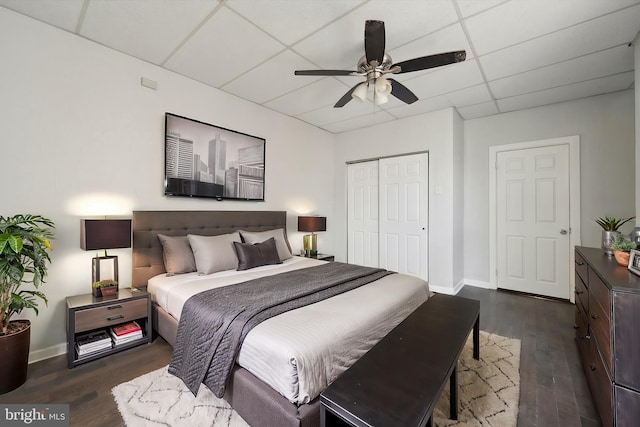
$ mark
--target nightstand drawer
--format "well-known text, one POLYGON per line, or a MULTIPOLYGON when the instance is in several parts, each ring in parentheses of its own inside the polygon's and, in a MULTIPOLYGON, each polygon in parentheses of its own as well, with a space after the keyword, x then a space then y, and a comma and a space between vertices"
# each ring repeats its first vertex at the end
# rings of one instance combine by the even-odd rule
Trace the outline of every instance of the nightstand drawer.
POLYGON ((147 306, 148 300, 145 298, 124 302, 116 302, 111 305, 75 311, 75 332, 81 332, 117 324, 149 316, 148 315, 147 306))

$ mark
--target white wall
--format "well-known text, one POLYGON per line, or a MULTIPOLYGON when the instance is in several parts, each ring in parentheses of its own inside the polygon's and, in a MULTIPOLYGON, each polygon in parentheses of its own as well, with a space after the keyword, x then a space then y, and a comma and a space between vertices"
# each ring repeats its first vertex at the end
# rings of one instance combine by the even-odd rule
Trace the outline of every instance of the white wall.
MULTIPOLYGON (((581 207, 581 226, 582 246, 600 247, 600 227, 592 220, 603 215, 625 217, 634 216, 636 188, 635 184, 634 101, 633 89, 620 92, 466 121, 464 125, 464 163, 465 167, 464 186, 464 240, 465 280, 469 283, 480 284, 489 282, 489 214, 488 197, 489 173, 488 150, 490 146, 576 135, 580 135, 581 207)), ((628 223, 620 230, 627 234, 634 226, 628 223)))
POLYGON ((459 245, 454 242, 454 228, 460 228, 461 217, 454 215, 455 192, 453 174, 461 174, 461 156, 454 162, 454 150, 461 150, 462 140, 460 130, 459 118, 453 109, 444 109, 436 112, 386 123, 371 127, 343 133, 336 135, 335 156, 335 219, 332 226, 336 229, 334 249, 337 260, 347 261, 347 171, 346 162, 388 156, 398 155, 429 150, 429 281, 431 289, 452 294, 458 280, 462 275, 461 265, 455 267, 460 272, 454 275, 454 248, 459 245))
MULTIPOLYGON (((80 218, 101 215, 130 217, 133 210, 150 209, 183 210, 285 210, 289 211, 288 230, 294 251, 300 251, 303 237, 297 231, 297 213, 310 213, 331 216, 334 210, 334 138, 331 134, 269 110, 33 20, 0 7, 0 76, 2 147, 2 201, 0 215, 20 213, 38 213, 53 219, 57 227, 48 279, 43 288, 49 299, 49 308, 42 307, 39 317, 25 311, 22 316, 32 320, 32 360, 65 350, 65 297, 90 292, 92 253, 79 249, 80 218), (209 199, 169 198, 163 196, 164 160, 164 112, 170 112, 246 133, 266 138, 266 202, 219 202, 209 199), (139 85, 142 76, 158 81, 158 90, 154 91, 139 85)), ((109 251, 119 256, 121 285, 126 285, 131 276, 131 249, 109 251)), ((323 250, 329 253, 333 250, 333 234, 330 230, 321 237, 323 250)))

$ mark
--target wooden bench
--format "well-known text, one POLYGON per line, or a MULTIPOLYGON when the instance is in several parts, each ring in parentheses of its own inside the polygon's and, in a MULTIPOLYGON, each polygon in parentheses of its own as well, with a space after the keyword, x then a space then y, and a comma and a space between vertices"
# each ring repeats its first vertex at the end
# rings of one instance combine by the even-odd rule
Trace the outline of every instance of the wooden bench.
POLYGON ((433 409, 448 379, 450 382, 450 417, 456 420, 458 411, 457 382, 457 362, 471 330, 473 329, 473 357, 479 360, 479 301, 453 296, 439 294, 430 298, 403 321, 324 391, 320 398, 320 410, 321 426, 369 426, 390 427, 431 426, 433 409))

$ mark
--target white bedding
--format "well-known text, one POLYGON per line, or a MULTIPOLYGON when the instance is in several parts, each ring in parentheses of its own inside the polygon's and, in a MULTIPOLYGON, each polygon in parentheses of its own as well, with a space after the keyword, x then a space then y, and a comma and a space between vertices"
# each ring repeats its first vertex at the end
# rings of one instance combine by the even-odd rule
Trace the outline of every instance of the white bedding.
MULTIPOLYGON (((408 275, 394 274, 351 291, 314 304, 284 313, 262 322, 248 333, 239 353, 238 364, 272 387, 293 403, 307 403, 314 398, 394 327, 427 299, 428 287, 424 281, 408 275)), ((243 271, 230 270, 203 276, 193 273, 170 276, 163 274, 149 280, 148 289, 154 301, 178 320, 186 299, 201 291, 242 282, 256 278, 325 263, 314 259, 294 257, 281 264, 265 266, 243 271)))

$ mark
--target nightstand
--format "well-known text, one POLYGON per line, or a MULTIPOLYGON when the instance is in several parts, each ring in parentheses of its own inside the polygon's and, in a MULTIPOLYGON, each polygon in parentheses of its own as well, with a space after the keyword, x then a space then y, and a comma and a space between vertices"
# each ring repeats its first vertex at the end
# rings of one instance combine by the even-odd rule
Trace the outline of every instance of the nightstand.
POLYGON ((304 257, 316 259, 325 261, 334 262, 334 256, 332 255, 319 253, 316 255, 304 255, 304 257))
POLYGON ((150 294, 144 291, 125 289, 120 289, 116 295, 104 297, 95 297, 91 294, 78 295, 66 298, 67 306, 67 349, 68 367, 72 368, 78 365, 143 344, 151 343, 152 337, 151 304, 150 294), (79 357, 76 347, 77 338, 82 335, 103 330, 109 334, 109 327, 132 321, 137 322, 142 329, 143 334, 141 338, 84 355, 79 357))

